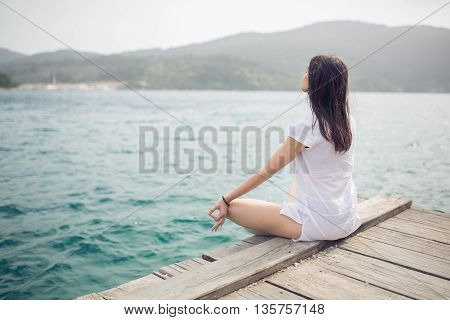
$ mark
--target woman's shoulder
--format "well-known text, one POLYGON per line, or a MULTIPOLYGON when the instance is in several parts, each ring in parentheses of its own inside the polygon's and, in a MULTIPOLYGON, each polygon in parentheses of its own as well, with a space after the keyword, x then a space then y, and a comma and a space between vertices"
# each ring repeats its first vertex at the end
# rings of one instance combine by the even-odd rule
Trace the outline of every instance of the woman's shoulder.
POLYGON ((314 122, 318 123, 317 117, 311 112, 307 112, 307 113, 297 116, 293 122, 292 120, 292 125, 295 126, 302 126, 310 128, 313 126, 314 122))
POLYGON ((319 143, 322 139, 320 131, 319 124, 316 117, 311 111, 307 113, 302 115, 297 118, 293 125, 290 126, 290 133, 289 135, 298 141, 307 146, 311 148, 319 143))

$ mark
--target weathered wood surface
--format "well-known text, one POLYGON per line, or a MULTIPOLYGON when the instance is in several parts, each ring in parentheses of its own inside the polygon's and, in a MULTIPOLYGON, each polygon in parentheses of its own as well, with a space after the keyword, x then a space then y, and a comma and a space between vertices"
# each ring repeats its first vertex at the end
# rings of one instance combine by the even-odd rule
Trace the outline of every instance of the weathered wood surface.
MULTIPOLYGON (((398 214, 395 218, 403 220, 396 230, 383 227, 389 220, 346 239, 332 247, 281 271, 261 280, 251 289, 257 293, 260 285, 264 284, 287 290, 304 298, 315 299, 450 299, 450 245, 447 244, 450 237, 450 230, 447 226, 450 221, 450 215, 434 211, 428 211, 413 207, 398 214), (418 221, 424 221, 424 224, 434 226, 424 238, 411 232, 418 221), (431 239, 448 240, 442 242, 431 239)), ((249 287, 245 287, 218 299, 246 299, 239 294, 249 287)))
POLYGON ((340 247, 341 248, 386 261, 436 276, 441 277, 448 280, 450 273, 450 264, 448 260, 416 251, 399 247, 391 244, 375 241, 360 237, 357 237, 344 242, 340 247))
POLYGON ((431 212, 420 209, 413 208, 407 211, 409 212, 404 212, 400 215, 392 218, 379 224, 378 226, 383 228, 421 237, 421 238, 431 240, 449 245, 450 241, 448 233, 450 223, 449 219, 445 217, 446 213, 431 212))
POLYGON ((320 259, 316 259, 313 263, 333 271, 376 286, 402 295, 412 299, 446 299, 450 297, 450 287, 448 282, 436 277, 424 273, 409 269, 393 263, 345 250, 338 247, 334 250, 320 259))
POLYGON ((302 265, 287 272, 278 273, 270 277, 266 281, 272 284, 284 287, 301 295, 314 299, 328 300, 333 299, 349 299, 353 300, 362 299, 406 299, 406 297, 352 278, 323 267, 316 263, 309 263, 302 265))
POLYGON ((244 299, 251 300, 305 300, 305 298, 300 295, 291 292, 285 289, 278 287, 266 282, 261 282, 260 284, 256 283, 229 294, 224 297, 220 298, 220 300, 240 300, 244 299))
POLYGON ((450 259, 449 245, 439 242, 420 237, 416 234, 411 234, 397 231, 377 226, 371 228, 357 235, 367 239, 389 244, 393 244, 398 247, 408 249, 433 256, 448 260, 450 259))
MULTIPOLYGON (((188 272, 174 272, 182 270, 175 268, 171 272, 176 275, 164 281, 127 291, 116 292, 115 298, 124 299, 216 299, 268 276, 300 260, 308 257, 336 243, 335 241, 294 242, 289 239, 277 237, 273 238, 224 257, 219 260, 199 267, 188 272)), ((392 196, 385 194, 381 194, 358 204, 358 211, 363 221, 363 225, 355 233, 359 232, 387 219, 411 206, 411 200, 402 197, 392 196)), ((376 296, 382 296, 386 293, 378 292, 376 296)), ((335 281, 344 281, 342 278, 335 281)))

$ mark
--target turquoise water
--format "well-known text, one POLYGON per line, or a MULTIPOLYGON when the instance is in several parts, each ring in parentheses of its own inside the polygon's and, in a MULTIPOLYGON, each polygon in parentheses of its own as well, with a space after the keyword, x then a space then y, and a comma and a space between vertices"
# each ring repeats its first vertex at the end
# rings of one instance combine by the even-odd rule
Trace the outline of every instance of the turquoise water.
MULTIPOLYGON (((162 266, 181 260, 200 255, 205 251, 242 239, 250 234, 229 221, 216 233, 209 231, 213 221, 207 215, 208 210, 220 195, 225 193, 244 180, 249 171, 243 168, 241 157, 244 153, 251 163, 258 163, 253 154, 260 148, 250 139, 244 143, 237 132, 232 143, 219 133, 218 140, 209 144, 216 151, 219 168, 213 172, 197 171, 189 175, 176 170, 178 163, 198 165, 197 161, 185 157, 185 150, 201 151, 198 137, 159 136, 158 141, 167 143, 172 151, 177 140, 181 145, 180 161, 170 152, 157 162, 147 157, 145 163, 158 163, 157 171, 152 173, 139 172, 139 127, 148 126, 173 129, 181 124, 132 92, 0 91, 0 297, 8 299, 69 299, 92 292, 98 292, 148 274, 162 266)), ((358 125, 354 178, 359 195, 369 197, 382 192, 402 195, 413 199, 413 206, 450 211, 449 144, 450 94, 352 93, 350 103, 358 125)), ((260 127, 304 97, 295 92, 187 91, 142 91, 145 95, 196 131, 205 126, 260 127)), ((283 191, 268 182, 245 196, 281 203, 287 197, 283 191)), ((309 111, 305 101, 269 124, 287 129, 296 117, 309 111)), ((290 172, 283 171, 271 180, 288 191, 290 172)), ((198 151, 198 159, 208 159, 208 155, 198 151)), ((271 144, 272 148, 278 145, 276 138, 271 144)))

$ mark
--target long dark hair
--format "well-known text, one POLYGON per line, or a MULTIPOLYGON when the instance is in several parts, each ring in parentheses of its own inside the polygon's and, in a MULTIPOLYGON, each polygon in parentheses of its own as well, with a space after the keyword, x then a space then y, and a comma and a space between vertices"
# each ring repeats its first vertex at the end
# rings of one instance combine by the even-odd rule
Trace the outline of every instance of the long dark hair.
POLYGON ((335 152, 342 153, 346 152, 351 146, 352 140, 352 135, 350 121, 350 113, 348 101, 348 69, 342 60, 332 55, 318 55, 311 58, 308 68, 308 95, 310 103, 310 107, 318 120, 322 136, 328 141, 333 143, 335 148, 335 152))

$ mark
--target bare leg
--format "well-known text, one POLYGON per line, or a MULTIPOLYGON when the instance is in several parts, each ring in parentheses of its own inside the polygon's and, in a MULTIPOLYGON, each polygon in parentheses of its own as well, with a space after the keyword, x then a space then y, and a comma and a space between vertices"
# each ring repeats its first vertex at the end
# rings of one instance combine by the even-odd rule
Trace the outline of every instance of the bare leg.
MULTIPOLYGON (((296 199, 296 181, 295 176, 294 176, 290 186, 290 189, 287 200, 289 202, 294 202, 296 199)), ((244 228, 248 231, 256 235, 265 236, 273 236, 269 233, 265 232, 249 228, 245 227, 244 228)))
MULTIPOLYGON (((296 180, 295 176, 294 176, 291 183, 289 192, 287 200, 289 202, 294 202, 296 199, 296 180)), ((256 235, 265 236, 271 236, 271 234, 266 232, 261 231, 245 227, 244 228, 248 231, 256 235)))
POLYGON ((279 213, 281 209, 281 205, 256 199, 236 199, 230 202, 227 218, 231 220, 237 224, 250 229, 256 230, 263 233, 281 237, 292 238, 296 238, 300 237, 302 229, 302 224, 300 224, 288 217, 279 213))
POLYGON ((245 227, 244 228, 251 233, 256 234, 254 235, 265 236, 273 236, 272 234, 265 232, 264 232, 257 230, 245 227))

